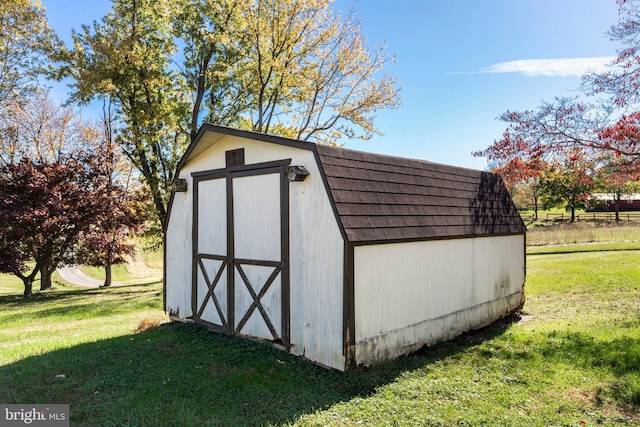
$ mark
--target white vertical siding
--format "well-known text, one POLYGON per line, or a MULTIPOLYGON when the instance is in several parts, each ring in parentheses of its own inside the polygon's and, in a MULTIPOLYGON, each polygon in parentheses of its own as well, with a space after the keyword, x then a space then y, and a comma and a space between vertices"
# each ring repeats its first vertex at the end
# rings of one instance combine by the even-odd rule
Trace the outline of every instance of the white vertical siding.
MULTIPOLYGON (((225 168, 225 151, 244 147, 246 164, 258 163, 291 158, 294 165, 303 165, 311 174, 305 181, 290 183, 290 338, 292 345, 291 352, 321 364, 338 369, 344 369, 343 340, 343 241, 314 156, 311 151, 230 136, 226 136, 185 163, 179 176, 188 181, 188 192, 176 194, 167 231, 166 250, 166 283, 167 313, 179 313, 180 318, 191 316, 191 265, 192 185, 191 172, 225 168)), ((266 294, 264 304, 270 307, 276 295, 266 294)), ((259 191, 248 186, 243 191, 259 191)), ((261 210, 255 210, 254 215, 262 215, 261 210)), ((199 198, 207 197, 204 192, 200 192, 199 198)), ((207 142, 208 135, 204 134, 202 141, 207 142)), ((236 290, 242 284, 237 282, 236 290)))
MULTIPOLYGON (((165 284, 166 312, 175 318, 184 320, 193 315, 191 306, 192 288, 192 251, 193 195, 194 191, 191 172, 223 168, 225 164, 224 151, 221 155, 197 156, 186 164, 179 173, 178 178, 187 180, 187 191, 174 194, 173 202, 170 208, 170 214, 167 226, 165 241, 165 284)), ((204 203, 210 206, 214 204, 215 199, 204 203)), ((217 243, 209 242, 213 245, 220 245, 217 243)))
POLYGON ((522 300, 525 275, 524 235, 506 236, 375 245, 356 247, 354 253, 356 356, 357 363, 369 364, 406 354, 428 344, 453 337, 467 330, 484 326, 516 308, 522 300))
POLYGON ((345 370, 345 359, 343 353, 343 325, 344 243, 321 178, 320 173, 314 161, 310 168, 305 161, 305 166, 311 174, 305 181, 291 184, 290 203, 291 224, 290 232, 291 294, 291 338, 293 343, 299 343, 292 351, 318 363, 341 370, 345 370))
MULTIPOLYGON (((203 194, 207 197, 199 197, 197 207, 198 211, 199 225, 197 232, 199 253, 211 254, 221 256, 226 254, 227 238, 226 207, 226 180, 220 178, 198 182, 198 194, 203 194), (209 221, 208 218, 216 218, 216 221, 209 221)), ((227 300, 226 294, 227 276, 224 270, 225 266, 222 261, 213 259, 201 259, 202 266, 198 266, 196 278, 197 282, 196 303, 197 311, 205 303, 205 307, 200 314, 201 319, 222 327, 226 318, 224 314, 220 315, 215 306, 214 299, 208 296, 209 288, 207 282, 212 283, 220 273, 220 277, 215 285, 214 296, 222 311, 226 312, 227 300)))
POLYGON ((191 270, 192 238, 191 228, 192 218, 192 191, 190 179, 188 191, 174 194, 173 203, 167 227, 167 232, 165 238, 165 286, 166 312, 173 317, 180 319, 186 319, 192 315, 191 300, 191 290, 192 274, 191 270))
MULTIPOLYGON (((280 174, 272 174, 237 177, 232 179, 233 195, 233 215, 235 258, 281 262, 281 215, 280 174)), ((254 300, 249 289, 259 294, 271 275, 275 270, 275 266, 245 265, 240 266, 249 283, 245 283, 239 271, 235 270, 235 329, 237 330, 248 310, 254 310, 240 331, 244 335, 265 339, 274 339, 273 335, 267 326, 265 319, 258 309, 253 307, 254 300)), ((268 319, 278 337, 284 336, 281 326, 281 289, 281 275, 278 275, 260 301, 268 319)))

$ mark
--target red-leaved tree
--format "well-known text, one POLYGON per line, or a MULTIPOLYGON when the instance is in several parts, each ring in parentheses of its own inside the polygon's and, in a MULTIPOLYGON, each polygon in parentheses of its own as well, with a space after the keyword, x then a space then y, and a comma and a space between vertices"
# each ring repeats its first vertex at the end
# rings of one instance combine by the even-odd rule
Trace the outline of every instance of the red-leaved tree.
POLYGON ((105 280, 103 286, 110 286, 112 282, 112 266, 125 263, 127 256, 135 257, 135 245, 132 240, 133 234, 140 231, 145 220, 144 211, 144 199, 142 195, 128 194, 122 187, 112 186, 110 194, 104 195, 106 198, 104 202, 106 206, 101 215, 96 216, 87 230, 81 233, 80 245, 77 250, 77 260, 84 265, 105 268, 105 280))
POLYGON ((132 240, 134 234, 140 232, 149 215, 145 215, 148 204, 148 196, 131 188, 131 167, 121 150, 114 142, 114 122, 112 105, 106 102, 103 107, 103 119, 101 127, 100 149, 102 153, 102 158, 99 171, 108 182, 108 194, 103 194, 104 214, 96 216, 88 229, 82 232, 79 246, 76 250, 77 259, 81 264, 97 267, 103 267, 105 271, 105 280, 103 286, 110 286, 112 282, 112 266, 127 262, 126 256, 135 256, 135 245, 132 240))
POLYGON ((50 284, 50 275, 58 265, 74 263, 77 256, 75 249, 83 232, 89 230, 96 222, 96 218, 106 218, 113 210, 111 195, 115 191, 101 168, 103 155, 99 150, 60 158, 57 162, 43 163, 24 158, 17 163, 4 165, 0 169, 0 271, 13 274, 24 282, 24 297, 33 293, 33 283, 37 274, 41 272, 41 289, 46 289, 50 284))
POLYGON ((527 193, 528 199, 534 210, 534 219, 538 219, 539 202, 541 179, 543 173, 548 167, 547 163, 538 159, 532 159, 524 161, 518 157, 513 157, 509 160, 498 164, 491 170, 500 175, 512 196, 517 192, 527 193))
POLYGON ((579 150, 588 155, 611 153, 615 156, 640 157, 640 69, 640 0, 618 0, 619 21, 611 27, 608 33, 612 40, 619 42, 623 46, 617 51, 617 56, 605 71, 586 74, 581 85, 582 95, 575 97, 559 97, 550 102, 544 102, 535 110, 505 112, 499 118, 508 125, 503 135, 485 150, 474 152, 475 156, 484 156, 494 163, 507 164, 516 158, 525 163, 542 160, 552 160, 565 157, 569 153, 579 150))
POLYGON ((593 104, 581 102, 576 98, 556 98, 553 103, 544 102, 538 109, 519 112, 507 111, 501 115, 500 119, 509 125, 501 137, 485 150, 474 152, 474 156, 482 156, 501 165, 506 165, 516 160, 520 163, 529 166, 541 165, 546 161, 553 161, 564 158, 578 151, 603 150, 614 150, 613 141, 602 134, 603 126, 607 121, 608 112, 598 110, 593 104))

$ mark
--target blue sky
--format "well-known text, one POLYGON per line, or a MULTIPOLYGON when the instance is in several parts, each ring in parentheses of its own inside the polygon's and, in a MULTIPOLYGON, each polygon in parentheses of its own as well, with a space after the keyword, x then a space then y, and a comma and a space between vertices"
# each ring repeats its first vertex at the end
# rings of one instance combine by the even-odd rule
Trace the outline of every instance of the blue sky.
MULTIPOLYGON (((584 70, 602 63, 604 58, 614 56, 618 47, 604 34, 617 19, 617 7, 614 0, 395 0, 335 0, 334 9, 346 11, 353 6, 363 25, 363 34, 372 46, 382 42, 386 43, 388 52, 395 55, 396 61, 388 67, 402 85, 402 105, 398 109, 379 112, 375 124, 385 134, 364 142, 348 142, 348 148, 421 159, 479 169, 487 168, 485 159, 472 157, 471 152, 485 148, 501 135, 507 126, 495 118, 507 110, 535 109, 541 101, 574 94, 584 70)), ((40 0, 46 8, 50 24, 64 40, 69 41, 72 29, 99 19, 110 10, 110 0, 40 0)), ((64 98, 65 87, 56 87, 53 93, 55 97, 64 98)))

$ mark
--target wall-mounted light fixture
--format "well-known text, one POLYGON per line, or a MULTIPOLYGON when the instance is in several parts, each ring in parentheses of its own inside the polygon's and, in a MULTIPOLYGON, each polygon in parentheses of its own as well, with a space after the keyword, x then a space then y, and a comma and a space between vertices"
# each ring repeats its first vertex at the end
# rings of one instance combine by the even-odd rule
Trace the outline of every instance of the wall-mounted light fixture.
POLYGON ((186 192, 187 190, 187 183, 186 179, 175 179, 172 185, 172 191, 177 192, 186 192))
POLYGON ((309 174, 308 170, 303 166, 292 165, 287 168, 286 172, 287 180, 291 182, 298 181, 296 182, 304 181, 309 174))

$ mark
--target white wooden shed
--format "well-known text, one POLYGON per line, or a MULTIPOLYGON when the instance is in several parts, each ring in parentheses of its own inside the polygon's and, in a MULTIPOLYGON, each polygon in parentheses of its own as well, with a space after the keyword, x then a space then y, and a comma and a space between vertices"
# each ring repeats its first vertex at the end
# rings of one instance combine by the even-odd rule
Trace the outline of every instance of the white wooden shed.
POLYGON ((524 300, 525 262, 525 226, 498 176, 490 173, 428 162, 349 150, 212 125, 203 125, 194 143, 187 150, 179 164, 170 203, 165 245, 165 310, 174 320, 193 321, 222 333, 271 341, 286 351, 339 370, 385 361, 489 324, 520 307, 524 300))

